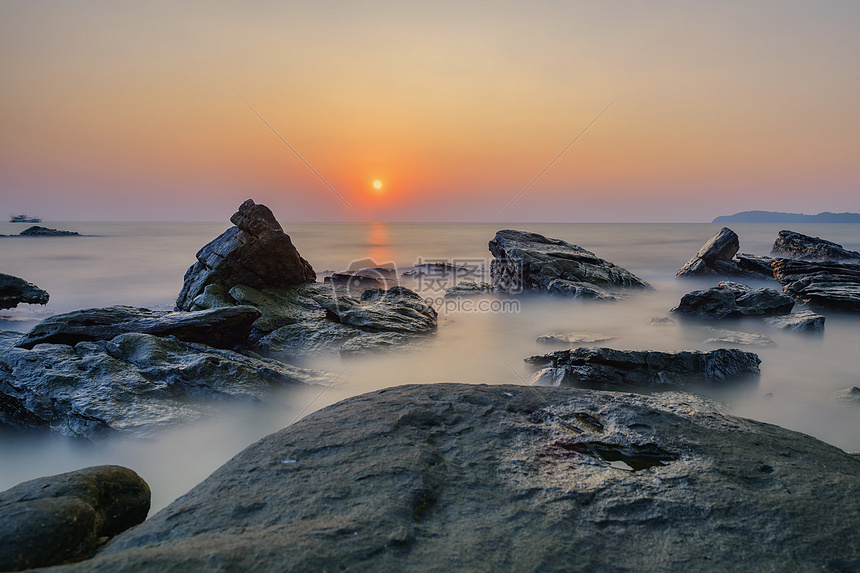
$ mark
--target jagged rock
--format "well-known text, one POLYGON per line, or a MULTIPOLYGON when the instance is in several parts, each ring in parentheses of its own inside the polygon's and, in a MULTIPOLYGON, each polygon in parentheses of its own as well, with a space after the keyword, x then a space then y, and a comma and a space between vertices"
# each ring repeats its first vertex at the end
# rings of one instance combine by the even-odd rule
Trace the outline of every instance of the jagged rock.
POLYGON ((693 258, 684 265, 676 274, 676 278, 703 276, 726 276, 760 278, 772 278, 769 259, 752 255, 742 255, 738 259, 734 258, 740 249, 738 235, 728 228, 724 227, 704 244, 693 258))
POLYGON ((704 341, 708 344, 729 344, 749 346, 771 346, 774 344, 773 340, 766 336, 761 334, 722 329, 710 328, 706 330, 713 336, 704 341))
POLYGON ((754 289, 738 283, 723 281, 716 286, 706 290, 695 290, 683 296, 678 306, 674 308, 669 312, 688 317, 711 319, 738 318, 744 316, 769 316, 789 313, 794 305, 794 299, 774 289, 764 288, 754 289))
POLYGON ((190 310, 196 297, 202 294, 207 285, 218 284, 231 288, 240 284, 258 289, 266 287, 281 287, 315 281, 316 274, 309 263, 302 258, 269 209, 263 205, 257 205, 249 198, 230 219, 235 225, 201 249, 196 256, 197 262, 189 268, 185 275, 183 286, 175 304, 178 310, 190 310))
POLYGON ((38 236, 42 237, 65 236, 80 236, 79 233, 70 231, 53 229, 40 226, 32 226, 27 229, 19 233, 19 236, 38 236))
POLYGON ((825 317, 809 310, 805 310, 799 312, 780 316, 765 318, 764 321, 769 325, 778 328, 796 331, 811 332, 823 332, 825 321, 825 317))
POLYGON ((535 342, 545 344, 576 344, 604 342, 613 339, 614 337, 602 334, 583 332, 575 332, 564 334, 553 334, 538 336, 535 342))
POLYGON ((44 426, 61 435, 98 441, 118 432, 141 436, 150 435, 166 427, 211 415, 225 401, 259 402, 267 400, 274 389, 290 385, 331 383, 332 376, 322 372, 294 367, 277 361, 243 355, 233 351, 146 334, 126 333, 107 341, 79 342, 73 346, 62 344, 39 344, 30 350, 13 347, 13 337, 0 337, 0 396, 22 409, 19 413, 21 419, 34 416, 45 421, 44 426))
POLYGON ((783 285, 783 291, 800 302, 817 307, 854 312, 860 312, 860 264, 841 262, 817 262, 786 259, 776 259, 773 266, 776 279, 783 285))
POLYGON ((247 448, 188 493, 140 525, 116 537, 92 559, 78 565, 60 567, 55 572, 269 571, 621 571, 740 571, 855 570, 860 568, 860 546, 850 541, 860 526, 856 501, 860 492, 860 459, 804 434, 726 414, 709 402, 690 394, 672 393, 650 396, 554 388, 436 384, 397 387, 355 397, 314 413, 247 448))
POLYGON ((132 470, 119 466, 95 466, 76 471, 28 481, 0 493, 0 538, 4 539, 0 547, 0 571, 15 571, 76 561, 88 558, 110 538, 144 521, 149 510, 151 494, 147 483, 132 470))
POLYGON ((539 234, 512 230, 501 230, 489 244, 489 249, 495 258, 491 261, 491 278, 495 289, 500 292, 514 293, 523 292, 542 292, 564 296, 604 300, 613 300, 612 292, 627 288, 648 289, 649 285, 625 269, 599 258, 595 254, 580 247, 559 239, 547 238, 539 234))
POLYGON ((0 309, 5 309, 14 308, 21 303, 46 305, 49 299, 49 294, 45 291, 30 283, 20 278, 11 275, 0 273, 0 309))
POLYGON ((261 315, 260 311, 250 306, 237 306, 190 312, 153 311, 149 309, 126 306, 114 306, 81 310, 52 316, 42 321, 21 338, 17 346, 29 349, 40 343, 73 345, 83 341, 109 340, 121 334, 134 332, 163 336, 172 336, 188 342, 200 342, 219 348, 233 348, 246 341, 252 325, 261 315))
POLYGON ((435 331, 437 326, 437 312, 416 293, 404 287, 397 286, 389 289, 368 289, 363 291, 359 299, 349 296, 340 296, 318 301, 339 323, 379 332, 395 332, 413 334, 427 334, 435 331))
POLYGON ((665 352, 620 350, 605 348, 580 347, 572 350, 562 350, 548 354, 529 357, 524 361, 538 368, 555 370, 545 375, 560 382, 553 385, 589 387, 610 390, 648 388, 676 389, 698 384, 718 384, 758 376, 760 360, 756 354, 735 349, 719 349, 704 353, 685 351, 670 353, 665 352), (558 369, 564 370, 564 375, 560 377, 558 369))
POLYGON ((778 234, 771 253, 775 257, 812 261, 851 261, 856 262, 860 261, 860 252, 846 250, 841 245, 816 237, 809 236, 788 230, 782 230, 778 234))
POLYGON ((445 298, 454 298, 468 296, 476 296, 495 292, 494 286, 486 282, 464 281, 460 281, 453 287, 446 288, 445 298))
POLYGON ((855 386, 838 391, 834 393, 834 398, 841 401, 856 403, 860 403, 860 388, 855 386))

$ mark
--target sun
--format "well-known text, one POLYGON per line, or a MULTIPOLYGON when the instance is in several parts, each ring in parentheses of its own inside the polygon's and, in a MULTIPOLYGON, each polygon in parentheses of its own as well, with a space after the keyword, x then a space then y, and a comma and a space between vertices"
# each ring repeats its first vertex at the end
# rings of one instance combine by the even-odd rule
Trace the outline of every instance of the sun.
POLYGON ((382 182, 379 180, 374 180, 372 184, 375 189, 380 190, 382 187, 382 182))

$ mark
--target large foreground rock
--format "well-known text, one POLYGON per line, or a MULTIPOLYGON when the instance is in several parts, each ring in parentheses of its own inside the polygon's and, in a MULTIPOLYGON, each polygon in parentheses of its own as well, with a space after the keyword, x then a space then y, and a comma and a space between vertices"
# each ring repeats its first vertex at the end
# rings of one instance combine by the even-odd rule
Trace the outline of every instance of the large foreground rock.
POLYGON ((179 340, 138 333, 121 334, 108 341, 80 342, 74 345, 40 343, 30 350, 13 347, 16 332, 0 335, 0 384, 0 431, 52 431, 60 435, 97 441, 119 432, 136 436, 150 436, 167 427, 213 415, 226 402, 255 403, 270 400, 275 389, 303 384, 330 384, 334 377, 323 372, 299 368, 275 361, 179 340))
POLYGON ((697 254, 686 263, 676 274, 677 278, 712 276, 744 277, 755 278, 773 278, 770 266, 771 259, 747 254, 737 255, 740 247, 738 235, 728 227, 723 227, 701 247, 697 254))
POLYGON ((250 199, 242 204, 230 220, 235 225, 202 248, 196 255, 197 261, 186 273, 183 286, 176 303, 177 310, 191 310, 194 298, 203 293, 206 286, 212 284, 230 288, 237 285, 244 285, 255 288, 280 287, 316 281, 316 275, 310 264, 302 258, 268 207, 256 204, 250 199))
POLYGON ((351 398, 318 412, 244 450, 190 492, 136 528, 119 535, 91 560, 56 571, 136 572, 223 571, 642 571, 846 571, 860 569, 860 545, 851 542, 860 524, 860 459, 816 439, 771 425, 726 415, 688 393, 656 397, 566 389, 441 384, 399 387, 351 398))
POLYGON ((149 511, 151 494, 147 483, 130 469, 118 466, 96 466, 58 475, 27 481, 0 493, 0 567, 1 571, 15 571, 58 564, 88 558, 110 538, 143 521, 149 511))
POLYGON ((6 274, 0 273, 0 309, 5 309, 14 308, 21 303, 46 305, 49 299, 49 294, 45 291, 30 283, 18 277, 6 274))
POLYGON ((238 306, 191 312, 167 312, 127 306, 113 306, 109 307, 80 310, 52 316, 42 321, 21 338, 17 345, 29 349, 44 343, 73 345, 83 341, 109 340, 121 334, 130 333, 142 333, 160 336, 173 336, 183 341, 204 343, 219 348, 233 348, 246 342, 253 324, 261 315, 261 311, 249 306, 238 306))
POLYGON ((860 312, 860 264, 843 262, 817 262, 786 259, 776 259, 773 266, 775 277, 783 285, 783 291, 800 302, 821 308, 853 312, 860 312))
POLYGON ((860 252, 846 250, 841 245, 816 237, 809 236, 788 230, 783 230, 778 233, 778 237, 775 241, 771 253, 774 257, 813 261, 847 261, 860 262, 860 252))
POLYGON ((541 369, 535 377, 533 383, 540 386, 573 386, 611 390, 660 389, 682 389, 690 386, 719 384, 752 378, 760 374, 759 365, 761 361, 756 354, 735 349, 719 349, 707 352, 690 351, 668 352, 620 350, 605 348, 580 347, 575 349, 558 351, 548 354, 529 357, 524 361, 541 369))
POLYGON ((716 319, 737 318, 745 316, 771 316, 791 313, 795 301, 790 297, 774 289, 765 288, 753 289, 747 285, 724 281, 717 286, 704 290, 696 290, 684 295, 677 307, 673 308, 670 312, 682 316, 709 320, 716 319))
POLYGON ((491 262, 491 278, 496 291, 513 293, 533 291, 571 297, 604 300, 613 300, 612 292, 627 288, 647 289, 651 286, 626 270, 598 257, 593 253, 563 240, 550 238, 534 233, 511 230, 501 230, 489 244, 489 249, 495 258, 491 262))

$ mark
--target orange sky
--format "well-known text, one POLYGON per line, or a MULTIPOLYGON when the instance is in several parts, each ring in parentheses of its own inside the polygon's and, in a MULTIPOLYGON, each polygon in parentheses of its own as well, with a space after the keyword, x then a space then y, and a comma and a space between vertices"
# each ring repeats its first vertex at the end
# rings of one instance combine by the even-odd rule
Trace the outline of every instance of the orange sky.
POLYGON ((50 2, 37 0, 0 2, 0 209, 31 212, 49 220, 225 220, 245 197, 270 205, 281 220, 358 220, 352 212, 242 103, 242 97, 333 186, 364 219, 395 221, 487 221, 492 219, 617 95, 619 100, 502 216, 501 221, 710 221, 714 216, 753 209, 805 212, 858 211, 860 171, 860 4, 845 2, 346 2, 50 2), (373 193, 374 179, 384 182, 383 193, 373 193))

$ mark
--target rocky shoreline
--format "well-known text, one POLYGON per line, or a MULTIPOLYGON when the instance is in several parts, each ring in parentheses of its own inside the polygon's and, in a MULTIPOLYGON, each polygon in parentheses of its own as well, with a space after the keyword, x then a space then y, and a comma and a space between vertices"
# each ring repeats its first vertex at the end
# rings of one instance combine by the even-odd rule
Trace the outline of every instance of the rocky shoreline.
MULTIPOLYGON (((124 468, 94 468, 29 482, 0 494, 0 515, 14 515, 0 571, 71 562, 60 570, 338 570, 568 569, 572 559, 586 568, 652 571, 670 569, 735 570, 745 563, 767 572, 824 563, 833 570, 860 567, 860 552, 839 543, 860 521, 850 502, 860 489, 860 459, 790 430, 726 415, 716 403, 690 393, 709 386, 743 384, 758 377, 762 361, 757 354, 732 348, 666 352, 572 345, 611 341, 613 336, 577 332, 540 337, 537 342, 571 347, 522 359, 535 368, 534 378, 524 386, 441 384, 401 386, 346 399, 250 446, 187 495, 138 526, 143 516, 105 527, 100 490, 135 481, 124 468), (56 545, 45 562, 35 558, 34 539, 56 545), (40 511, 50 516, 46 528, 29 530, 40 511), (757 534, 762 543, 739 552, 736 547, 757 534), (629 529, 636 528, 641 551, 631 551, 629 529), (48 488, 45 497, 63 499, 47 506, 35 492, 48 488), (63 483, 94 483, 98 486, 56 486, 63 483)), ((234 226, 201 248, 186 275, 173 312, 114 305, 51 316, 25 334, 0 332, 0 435, 52 433, 96 443, 116 435, 148 437, 176 425, 213 415, 227 401, 267 402, 279 388, 302 385, 331 386, 339 376, 293 365, 308 355, 362 355, 416 348, 430 341, 440 327, 437 311, 420 294, 399 283, 396 268, 359 267, 328 273, 322 283, 267 207, 247 200, 230 219, 234 226)), ((688 293, 670 313, 679 320, 707 326, 754 319, 771 328, 821 333, 826 317, 803 307, 851 312, 860 310, 860 260, 837 244, 782 230, 770 256, 739 254, 739 236, 724 227, 678 272, 678 278, 732 279, 688 293), (783 290, 757 286, 760 281, 778 281, 783 290)), ((552 296, 611 304, 654 288, 634 274, 572 243, 524 231, 502 230, 489 242, 491 283, 460 282, 445 297, 552 296)), ((9 276, 8 304, 48 302, 48 294, 23 280, 9 276)), ((711 327, 713 344, 768 345, 768 337, 711 327)), ((138 517, 142 506, 144 483, 131 489, 138 517)), ((674 325, 671 319, 657 317, 653 324, 674 325)))

